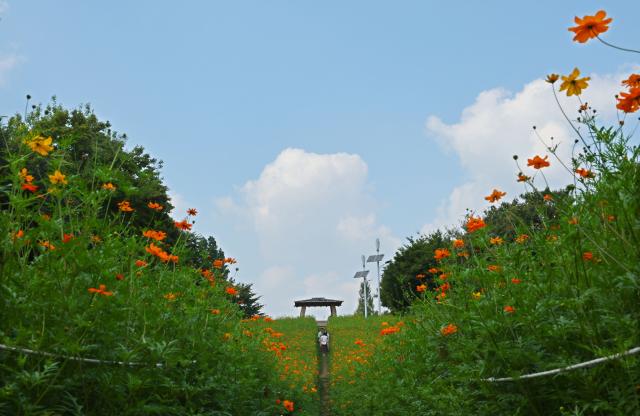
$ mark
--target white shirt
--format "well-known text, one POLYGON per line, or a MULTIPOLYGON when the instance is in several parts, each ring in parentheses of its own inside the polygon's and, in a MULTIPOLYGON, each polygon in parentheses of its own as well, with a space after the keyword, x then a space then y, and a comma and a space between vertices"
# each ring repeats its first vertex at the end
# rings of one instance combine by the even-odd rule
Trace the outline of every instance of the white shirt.
POLYGON ((323 335, 320 336, 320 345, 327 345, 328 343, 328 336, 323 334, 323 335))

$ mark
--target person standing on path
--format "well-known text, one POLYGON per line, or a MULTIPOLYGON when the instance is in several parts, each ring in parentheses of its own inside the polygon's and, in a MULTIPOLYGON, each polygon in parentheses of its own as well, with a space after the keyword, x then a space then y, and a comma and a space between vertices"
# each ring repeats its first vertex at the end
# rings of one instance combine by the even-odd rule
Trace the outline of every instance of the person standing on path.
POLYGON ((320 335, 319 340, 320 348, 322 353, 328 353, 328 349, 329 337, 328 333, 325 331, 320 335))

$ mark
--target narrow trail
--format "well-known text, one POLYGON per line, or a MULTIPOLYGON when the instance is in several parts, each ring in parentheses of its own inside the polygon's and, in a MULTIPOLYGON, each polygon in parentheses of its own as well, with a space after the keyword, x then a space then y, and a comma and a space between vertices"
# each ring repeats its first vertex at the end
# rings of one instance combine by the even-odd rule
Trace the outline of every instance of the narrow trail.
MULTIPOLYGON (((318 383, 320 399, 320 416, 327 416, 331 414, 329 393, 330 377, 330 368, 329 364, 330 362, 329 353, 322 353, 318 347, 319 361, 319 377, 318 383)), ((318 321, 318 328, 326 328, 326 321, 318 321)))

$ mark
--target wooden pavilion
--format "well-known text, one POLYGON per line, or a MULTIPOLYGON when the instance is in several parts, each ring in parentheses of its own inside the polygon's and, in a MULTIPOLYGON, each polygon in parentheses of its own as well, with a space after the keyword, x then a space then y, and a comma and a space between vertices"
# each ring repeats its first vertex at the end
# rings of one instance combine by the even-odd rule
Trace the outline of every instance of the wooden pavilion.
POLYGON ((304 317, 306 313, 306 307, 330 307, 331 316, 337 316, 337 312, 336 307, 341 305, 344 302, 341 300, 335 300, 318 297, 313 298, 304 300, 298 300, 294 302, 295 307, 301 307, 300 317, 304 317))

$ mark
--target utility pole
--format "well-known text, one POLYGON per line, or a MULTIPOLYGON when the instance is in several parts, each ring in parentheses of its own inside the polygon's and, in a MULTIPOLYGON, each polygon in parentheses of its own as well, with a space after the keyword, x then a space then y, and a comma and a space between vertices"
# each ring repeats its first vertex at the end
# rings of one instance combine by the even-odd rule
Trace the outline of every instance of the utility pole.
MULTIPOLYGON (((382 315, 381 304, 381 298, 380 267, 380 262, 384 256, 384 254, 380 254, 380 242, 379 238, 376 238, 376 254, 368 257, 367 262, 373 262, 377 263, 377 276, 378 288, 377 292, 378 302, 378 313, 382 315)), ((363 258, 364 260, 364 255, 363 258)))

